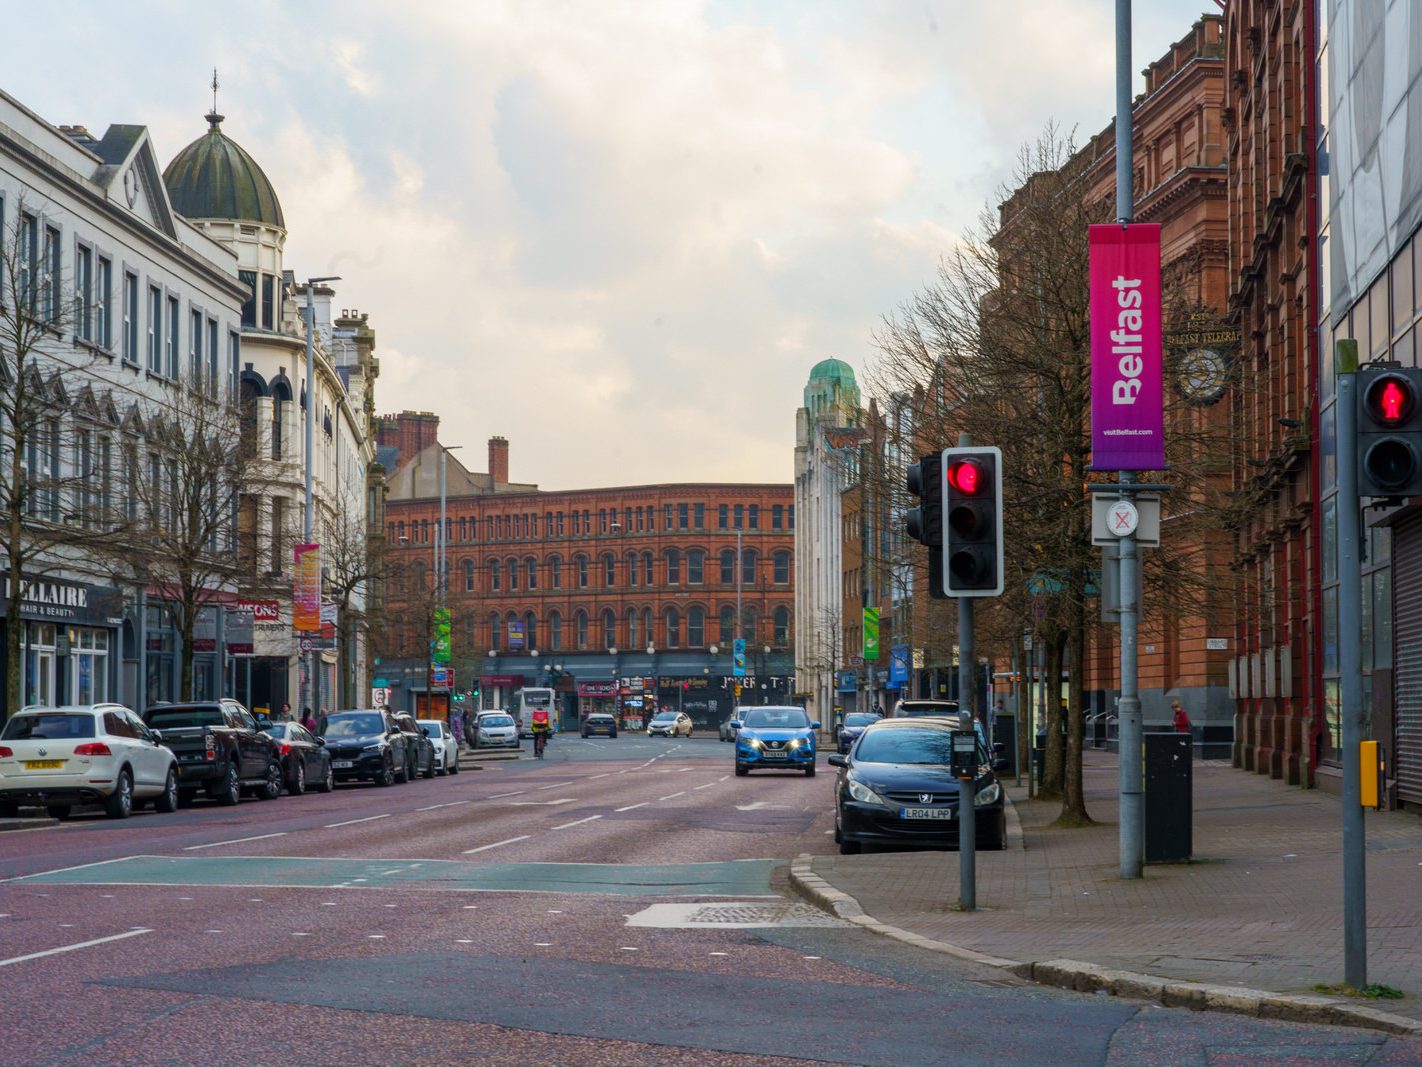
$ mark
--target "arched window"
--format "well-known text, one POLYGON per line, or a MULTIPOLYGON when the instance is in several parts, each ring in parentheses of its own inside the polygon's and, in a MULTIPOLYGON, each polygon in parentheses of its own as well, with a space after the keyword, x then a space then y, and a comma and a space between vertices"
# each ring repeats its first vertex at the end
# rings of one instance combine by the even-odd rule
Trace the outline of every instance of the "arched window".
POLYGON ((698 549, 689 550, 686 557, 687 569, 687 584, 697 585, 704 584, 704 574, 705 552, 698 549))
POLYGON ((532 556, 525 559, 525 588, 529 590, 535 590, 538 588, 537 561, 532 556))
POLYGON ((537 636, 537 622, 536 615, 532 612, 527 612, 524 618, 525 642, 525 646, 527 650, 532 651, 537 650, 538 646, 537 636))
POLYGON ((519 572, 518 561, 511 557, 506 561, 508 580, 508 588, 511 590, 517 590, 519 586, 519 572))
POLYGON ((643 552, 643 564, 644 584, 649 587, 654 585, 654 559, 653 554, 649 551, 643 552))
POLYGON ((773 559, 773 579, 775 584, 782 585, 788 584, 790 580, 791 552, 784 550, 780 550, 775 552, 773 559))
POLYGON ((550 612, 548 617, 549 637, 548 643, 551 651, 562 651, 562 619, 560 611, 555 610, 550 612))
POLYGON ((576 649, 585 650, 588 646, 588 617, 586 611, 580 610, 575 614, 575 633, 576 649))
POLYGON ((679 549, 675 548, 666 549, 665 558, 665 580, 668 585, 680 584, 681 578, 681 554, 679 549))
POLYGON ((417 595, 426 592, 426 565, 421 561, 415 564, 413 568, 412 578, 413 584, 413 592, 417 595))
POLYGON ((628 649, 635 650, 641 647, 639 631, 639 616, 636 608, 629 608, 626 613, 627 637, 628 649))
POLYGON ((655 646, 655 636, 653 626, 653 615, 651 609, 644 609, 643 616, 643 630, 647 644, 651 646, 655 646))
POLYGON ((471 559, 464 559, 461 563, 463 573, 465 590, 472 593, 475 589, 475 578, 476 570, 474 561, 471 559))
POLYGON ((430 538, 429 533, 429 520, 421 520, 420 525, 420 541, 423 543, 429 543, 430 538))
POLYGON ((671 648, 681 647, 680 615, 676 608, 668 608, 665 615, 666 631, 666 647, 671 648))
POLYGON ((561 577, 562 561, 560 556, 556 555, 550 557, 548 564, 549 572, 549 584, 552 589, 561 589, 561 577))
POLYGON ((630 552, 627 556, 628 587, 634 587, 638 585, 639 565, 640 558, 638 553, 634 552, 630 552))
POLYGON ((489 565, 490 573, 490 589, 493 591, 501 590, 502 562, 496 559, 490 561, 489 565))
POLYGON ((735 549, 726 548, 720 554, 720 580, 723 585, 735 585, 735 549))
POLYGON ((476 641, 476 619, 474 615, 470 614, 463 618, 463 629, 464 645, 465 649, 474 650, 476 641))
POLYGON ((775 610, 773 618, 773 646, 784 648, 790 643, 788 638, 790 613, 788 607, 782 606, 775 610))
POLYGON ((607 609, 602 614, 601 624, 602 628, 603 647, 609 649, 617 647, 616 622, 616 617, 612 609, 607 609))
POLYGON ((589 583, 588 565, 588 561, 587 557, 583 555, 578 555, 575 560, 577 572, 577 584, 578 588, 587 588, 589 583))
POLYGON ((724 646, 729 646, 734 639, 735 608, 730 604, 721 606, 719 614, 719 643, 724 646))
POLYGON ((705 645, 705 610, 698 606, 689 609, 687 617, 687 643, 689 647, 697 648, 705 645))
POLYGON ((756 581, 758 558, 757 551, 748 548, 743 550, 742 559, 742 572, 741 581, 744 586, 753 586, 756 581))
POLYGON ((604 587, 608 588, 612 588, 616 585, 615 564, 615 557, 612 553, 607 553, 602 556, 604 587))
POLYGON ((490 634, 490 649, 497 651, 502 648, 502 627, 500 615, 496 612, 491 614, 489 618, 490 634))

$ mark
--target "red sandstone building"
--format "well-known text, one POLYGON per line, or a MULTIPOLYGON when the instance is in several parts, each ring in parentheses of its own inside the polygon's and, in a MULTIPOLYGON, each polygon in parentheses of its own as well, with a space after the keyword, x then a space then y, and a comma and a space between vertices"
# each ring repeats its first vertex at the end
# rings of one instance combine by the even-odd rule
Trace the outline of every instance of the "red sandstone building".
POLYGON ((731 711, 737 683, 746 688, 742 702, 785 701, 793 689, 793 490, 791 484, 664 484, 550 492, 509 480, 509 442, 490 438, 487 473, 469 471, 438 444, 438 417, 427 413, 405 413, 380 420, 381 459, 394 468, 385 512, 389 560, 380 673, 395 691, 394 703, 412 708, 424 692, 434 606, 442 467, 445 486, 447 605, 451 612, 455 691, 479 689, 481 707, 502 707, 519 686, 555 685, 565 721, 591 710, 615 710, 627 720, 641 719, 650 705, 682 708, 702 727, 714 726, 731 711), (732 643, 738 636, 746 641, 746 675, 733 672, 732 643))

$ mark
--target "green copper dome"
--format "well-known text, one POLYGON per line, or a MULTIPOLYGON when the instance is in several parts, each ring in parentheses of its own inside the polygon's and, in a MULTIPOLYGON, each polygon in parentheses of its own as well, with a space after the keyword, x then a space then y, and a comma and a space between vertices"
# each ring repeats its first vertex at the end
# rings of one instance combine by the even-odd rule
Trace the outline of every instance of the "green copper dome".
POLYGON ((270 181, 248 153, 220 131, 223 116, 211 113, 206 116, 210 126, 207 133, 184 148, 168 165, 163 176, 174 210, 189 219, 226 219, 247 221, 285 228, 282 210, 270 181))
POLYGON ((804 392, 804 407, 815 417, 824 416, 852 422, 856 418, 860 402, 860 394, 853 368, 842 360, 831 358, 817 363, 811 370, 804 392))
POLYGON ((831 358, 817 363, 812 369, 809 376, 809 381, 836 381, 847 382, 852 384, 856 383, 856 377, 852 367, 842 360, 831 358))

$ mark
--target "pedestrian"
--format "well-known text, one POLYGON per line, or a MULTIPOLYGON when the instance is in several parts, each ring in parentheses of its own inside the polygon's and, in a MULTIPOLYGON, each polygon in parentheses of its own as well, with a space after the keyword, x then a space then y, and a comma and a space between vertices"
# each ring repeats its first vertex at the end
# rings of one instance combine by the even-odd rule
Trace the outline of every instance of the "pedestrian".
POLYGON ((1179 733, 1188 734, 1192 733, 1192 723, 1179 700, 1172 700, 1173 722, 1174 730, 1179 733))
POLYGON ((280 711, 277 717, 278 721, 289 722, 292 718, 292 711, 290 702, 284 701, 281 706, 280 711))
MULTIPOLYGON (((317 720, 309 706, 304 709, 302 724, 305 729, 313 734, 318 733, 317 726, 317 720)), ((290 711, 288 707, 284 705, 284 710, 290 711)))

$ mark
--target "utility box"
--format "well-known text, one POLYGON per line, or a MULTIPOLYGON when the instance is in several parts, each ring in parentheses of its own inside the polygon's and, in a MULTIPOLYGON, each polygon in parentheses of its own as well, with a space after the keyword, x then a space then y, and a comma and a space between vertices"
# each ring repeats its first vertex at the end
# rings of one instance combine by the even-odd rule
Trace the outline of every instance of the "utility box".
POLYGON ((1018 766, 1019 758, 1015 716, 1007 713, 996 714, 993 726, 993 742, 1002 744, 1001 757, 1008 760, 1009 764, 1004 773, 1016 776, 1019 772, 1018 766))
POLYGON ((1191 734, 1174 732, 1144 733, 1144 854, 1146 863, 1188 862, 1192 854, 1192 762, 1193 738, 1191 734))

